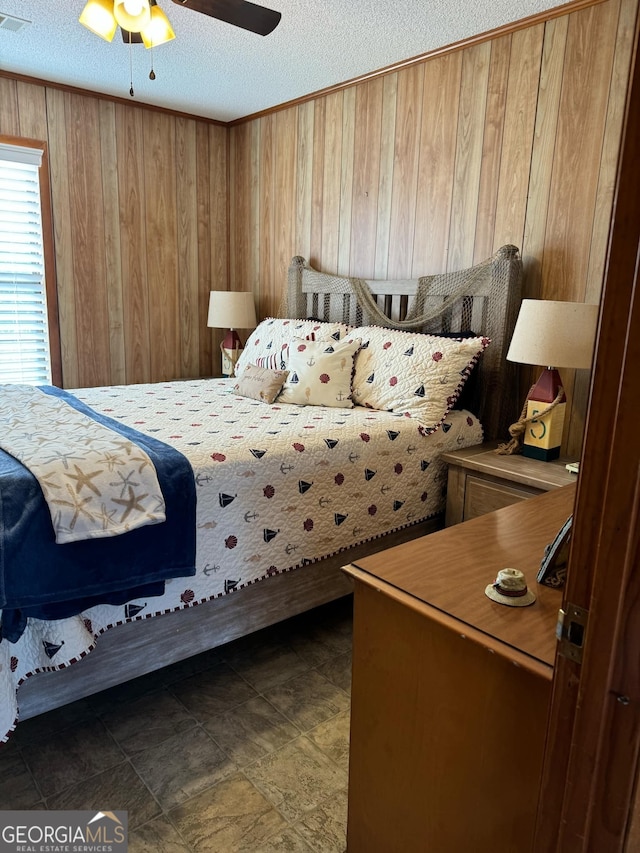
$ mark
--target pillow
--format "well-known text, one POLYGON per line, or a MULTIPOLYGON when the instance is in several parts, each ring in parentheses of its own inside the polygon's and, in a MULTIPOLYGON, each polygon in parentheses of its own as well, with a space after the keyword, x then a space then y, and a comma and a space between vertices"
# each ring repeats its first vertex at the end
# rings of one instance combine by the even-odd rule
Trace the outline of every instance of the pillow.
POLYGON ((307 405, 323 405, 333 407, 352 408, 352 380, 355 354, 359 351, 361 340, 350 336, 340 341, 329 340, 319 341, 310 341, 300 338, 293 340, 289 348, 289 375, 277 402, 307 405))
POLYGON ((488 339, 480 336, 466 339, 454 339, 369 326, 354 329, 350 336, 361 338, 363 343, 355 361, 355 370, 353 382, 353 400, 357 404, 376 409, 401 413, 419 420, 428 433, 435 430, 453 406, 476 361, 489 343, 488 339))
POLYGON ((289 372, 285 370, 274 370, 249 364, 244 370, 233 389, 240 395, 272 404, 281 390, 289 372))
MULTIPOLYGON (((477 394, 476 390, 479 379, 478 371, 472 370, 471 375, 465 383, 457 399, 453 408, 456 410, 474 410, 476 402, 477 394)), ((456 332, 450 332, 442 331, 432 332, 433 335, 449 338, 453 338, 457 339, 462 338, 483 337, 476 332, 469 330, 463 330, 456 332)))
POLYGON ((312 320, 268 318, 261 322, 249 337, 236 365, 236 375, 240 375, 248 364, 252 364, 271 369, 286 369, 287 365, 289 342, 295 337, 307 338, 311 340, 315 338, 331 338, 337 340, 345 336, 348 330, 347 325, 340 323, 328 323, 312 320))

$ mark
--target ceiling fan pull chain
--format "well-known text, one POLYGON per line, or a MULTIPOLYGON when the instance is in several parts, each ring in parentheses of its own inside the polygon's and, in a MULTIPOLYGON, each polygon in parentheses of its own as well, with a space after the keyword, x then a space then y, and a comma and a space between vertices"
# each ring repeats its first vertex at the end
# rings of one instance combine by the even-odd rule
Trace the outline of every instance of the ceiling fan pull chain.
POLYGON ((134 97, 133 77, 132 60, 132 40, 131 31, 129 31, 129 54, 130 76, 130 88, 129 93, 131 97, 134 97))
POLYGON ((151 59, 151 69, 149 75, 149 79, 153 81, 154 80, 156 79, 156 75, 153 66, 153 44, 152 44, 150 49, 151 59))

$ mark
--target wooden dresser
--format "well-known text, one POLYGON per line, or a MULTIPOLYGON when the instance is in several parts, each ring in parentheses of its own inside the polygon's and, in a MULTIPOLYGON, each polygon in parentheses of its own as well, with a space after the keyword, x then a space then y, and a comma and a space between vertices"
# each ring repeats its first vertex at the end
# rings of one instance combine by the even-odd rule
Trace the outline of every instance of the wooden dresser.
POLYGON ((570 485, 360 560, 344 569, 354 580, 354 624, 348 831, 348 853, 532 853, 532 840, 556 644, 555 629, 562 593, 537 584, 535 578, 545 549, 572 511, 576 486, 570 485), (488 599, 483 590, 503 567, 521 568, 538 597, 532 606, 521 608, 503 606, 488 599))

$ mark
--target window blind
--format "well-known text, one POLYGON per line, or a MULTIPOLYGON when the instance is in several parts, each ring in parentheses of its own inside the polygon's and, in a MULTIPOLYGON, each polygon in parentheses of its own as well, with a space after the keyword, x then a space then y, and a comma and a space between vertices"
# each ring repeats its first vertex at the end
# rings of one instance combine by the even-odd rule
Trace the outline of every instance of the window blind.
POLYGON ((14 382, 26 384, 51 384, 51 368, 46 298, 44 256, 41 214, 39 174, 42 153, 39 149, 0 144, 0 382, 14 382))

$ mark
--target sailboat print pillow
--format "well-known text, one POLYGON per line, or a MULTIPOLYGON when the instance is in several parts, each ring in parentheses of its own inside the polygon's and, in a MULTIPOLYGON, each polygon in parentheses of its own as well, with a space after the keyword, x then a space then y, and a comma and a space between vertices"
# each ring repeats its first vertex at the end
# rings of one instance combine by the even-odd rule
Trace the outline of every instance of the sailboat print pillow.
POLYGON ((350 336, 340 341, 330 339, 312 341, 296 337, 290 344, 287 367, 289 374, 277 402, 305 405, 322 405, 334 407, 353 408, 352 391, 352 380, 354 365, 354 358, 360 347, 361 339, 350 336))
POLYGON ((261 367, 272 369, 287 369, 288 349, 293 338, 298 337, 311 340, 331 338, 338 341, 348 333, 348 327, 343 323, 268 317, 262 321, 250 335, 238 359, 236 367, 236 376, 240 376, 248 364, 255 364, 261 367))
POLYGON ((349 336, 362 338, 362 346, 356 357, 353 384, 353 403, 375 409, 401 413, 419 420, 426 432, 431 432, 439 426, 455 403, 474 365, 490 341, 484 337, 456 339, 369 326, 353 329, 349 336))

